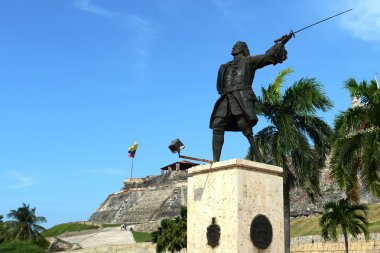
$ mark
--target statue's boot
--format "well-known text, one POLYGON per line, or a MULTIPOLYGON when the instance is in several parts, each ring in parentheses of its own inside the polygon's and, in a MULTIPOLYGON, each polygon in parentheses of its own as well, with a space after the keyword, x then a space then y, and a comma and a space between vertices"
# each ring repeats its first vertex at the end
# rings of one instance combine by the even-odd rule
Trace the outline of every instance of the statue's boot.
POLYGON ((251 152, 252 152, 251 156, 252 156, 254 161, 260 162, 263 163, 264 161, 264 160, 256 143, 254 140, 252 129, 248 128, 244 130, 243 133, 245 135, 249 142, 251 147, 251 152))
POLYGON ((220 161, 221 152, 224 141, 224 132, 225 131, 221 130, 214 129, 213 132, 212 146, 213 152, 213 162, 220 161))

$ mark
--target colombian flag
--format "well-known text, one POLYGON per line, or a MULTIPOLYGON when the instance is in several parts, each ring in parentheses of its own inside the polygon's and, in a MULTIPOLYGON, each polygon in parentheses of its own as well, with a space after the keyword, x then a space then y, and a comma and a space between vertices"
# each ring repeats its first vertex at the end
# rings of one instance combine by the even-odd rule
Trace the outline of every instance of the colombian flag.
POLYGON ((130 149, 128 149, 129 157, 130 157, 134 158, 138 145, 139 144, 135 141, 134 140, 134 145, 128 148, 130 149))

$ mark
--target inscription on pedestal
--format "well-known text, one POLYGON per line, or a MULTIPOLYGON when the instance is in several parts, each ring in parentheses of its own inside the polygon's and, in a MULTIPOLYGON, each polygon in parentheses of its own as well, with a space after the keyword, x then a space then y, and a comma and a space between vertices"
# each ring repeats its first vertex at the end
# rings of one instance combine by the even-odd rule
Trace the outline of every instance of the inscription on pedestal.
POLYGON ((213 248, 214 248, 219 245, 220 235, 220 227, 217 223, 216 225, 216 217, 212 218, 212 223, 211 225, 207 227, 207 235, 206 233, 207 239, 207 244, 213 248))
POLYGON ((202 188, 198 188, 194 190, 194 200, 196 201, 200 201, 202 198, 203 193, 204 189, 202 188))
POLYGON ((264 249, 268 248, 272 241, 273 233, 272 226, 269 220, 265 215, 259 214, 253 219, 251 224, 250 233, 251 239, 255 247, 259 248, 260 249, 264 249))

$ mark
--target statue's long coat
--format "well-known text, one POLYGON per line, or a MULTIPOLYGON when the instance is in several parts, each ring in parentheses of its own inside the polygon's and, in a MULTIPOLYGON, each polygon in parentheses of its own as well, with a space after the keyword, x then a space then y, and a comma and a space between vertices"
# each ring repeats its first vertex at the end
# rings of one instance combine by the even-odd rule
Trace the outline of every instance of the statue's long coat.
MULTIPOLYGON (((238 73, 234 80, 234 85, 227 88, 223 87, 225 72, 229 63, 223 64, 219 67, 217 82, 217 92, 221 95, 214 107, 210 121, 210 127, 212 130, 215 117, 223 117, 227 116, 228 106, 227 96, 233 96, 238 103, 242 111, 244 116, 252 127, 256 125, 258 120, 255 110, 254 105, 256 97, 252 89, 252 84, 256 70, 268 65, 277 63, 273 54, 272 50, 268 50, 266 54, 253 56, 245 56, 240 59, 238 63, 238 73)), ((237 126, 235 121, 231 120, 224 130, 227 131, 242 131, 237 126)))

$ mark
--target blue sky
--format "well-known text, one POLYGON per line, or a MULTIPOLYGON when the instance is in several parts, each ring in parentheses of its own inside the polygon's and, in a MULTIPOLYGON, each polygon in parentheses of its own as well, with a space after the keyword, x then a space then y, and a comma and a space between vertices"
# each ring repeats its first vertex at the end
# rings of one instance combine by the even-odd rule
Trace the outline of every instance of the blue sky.
MULTIPOLYGON (((237 40, 247 41, 252 55, 262 53, 273 45, 273 40, 286 33, 350 8, 355 10, 300 33, 287 44, 288 60, 284 63, 257 71, 253 87, 258 96, 262 85, 266 87, 283 68, 292 67, 295 71, 287 80, 285 88, 302 77, 315 77, 324 85, 326 94, 334 101, 334 110, 320 115, 331 125, 336 114, 350 106, 348 92, 343 89, 343 82, 351 76, 358 80, 371 80, 380 69, 380 2, 376 0, 346 1, 310 0, 301 1, 215 0, 148 0, 132 1, 110 0, 44 0, 30 1, 13 0, 0 2, 0 117, 0 214, 4 215, 25 203, 37 208, 38 215, 45 216, 48 221, 46 228, 62 222, 86 220, 109 194, 120 190, 124 179, 130 176, 131 160, 126 153, 135 139, 139 144, 134 163, 134 178, 160 174, 158 169, 179 159, 168 150, 168 145, 174 138, 180 138, 186 146, 183 155, 212 159, 211 131, 208 127, 210 114, 218 95, 216 91, 216 76, 219 66, 231 59, 231 48, 237 40)), ((249 144, 240 133, 227 133, 221 159, 241 158, 245 156, 249 144)), ((268 124, 261 118, 254 132, 268 124)))

